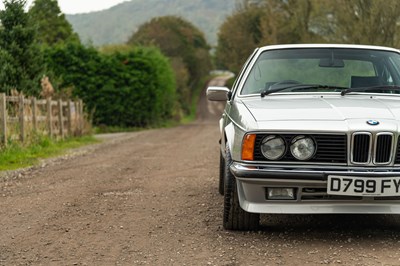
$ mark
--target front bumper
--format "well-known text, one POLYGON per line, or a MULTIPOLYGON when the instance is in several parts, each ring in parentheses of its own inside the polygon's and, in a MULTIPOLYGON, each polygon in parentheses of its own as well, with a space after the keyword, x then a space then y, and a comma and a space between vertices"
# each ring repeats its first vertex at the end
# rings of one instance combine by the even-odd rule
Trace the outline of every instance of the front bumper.
POLYGON ((327 194, 327 181, 328 175, 337 175, 384 178, 385 177, 396 177, 400 176, 400 168, 396 167, 386 168, 359 168, 320 166, 305 167, 303 166, 297 166, 249 164, 234 162, 229 169, 236 178, 240 205, 245 211, 256 213, 320 214, 327 213, 378 214, 400 214, 400 195, 397 197, 368 197, 346 196, 335 196, 327 194), (289 187, 295 189, 296 196, 296 200, 268 200, 266 196, 266 189, 272 187, 289 187))

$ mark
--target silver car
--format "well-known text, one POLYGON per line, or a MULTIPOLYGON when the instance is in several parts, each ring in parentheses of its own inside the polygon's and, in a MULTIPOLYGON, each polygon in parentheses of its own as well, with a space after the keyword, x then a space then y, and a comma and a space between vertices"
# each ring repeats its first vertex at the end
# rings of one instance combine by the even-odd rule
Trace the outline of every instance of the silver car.
POLYGON ((260 213, 311 214, 336 213, 367 214, 400 214, 400 51, 386 47, 351 45, 280 45, 257 48, 249 58, 238 75, 231 90, 225 87, 209 87, 207 91, 208 99, 214 101, 226 101, 226 106, 220 122, 221 146, 219 192, 224 195, 223 227, 232 230, 251 230, 259 227, 260 213))

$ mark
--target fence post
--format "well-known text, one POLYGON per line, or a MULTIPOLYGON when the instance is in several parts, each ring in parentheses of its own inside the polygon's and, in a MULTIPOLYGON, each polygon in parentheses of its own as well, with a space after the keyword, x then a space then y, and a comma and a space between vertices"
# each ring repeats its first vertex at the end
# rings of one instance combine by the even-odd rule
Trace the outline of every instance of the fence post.
POLYGON ((20 140, 23 144, 25 140, 25 117, 24 113, 25 105, 24 107, 25 102, 24 100, 24 96, 21 94, 19 97, 19 113, 20 131, 20 140))
POLYGON ((48 99, 47 97, 47 120, 48 124, 49 136, 52 137, 53 135, 52 117, 52 101, 50 96, 48 99))
POLYGON ((37 130, 37 102, 36 97, 33 97, 32 100, 32 120, 33 128, 36 133, 37 130))
POLYGON ((80 120, 81 122, 80 113, 80 101, 78 100, 74 102, 75 104, 75 112, 76 124, 75 128, 76 126, 76 131, 78 136, 82 135, 81 134, 81 124, 80 120))
POLYGON ((7 145, 7 113, 6 102, 7 104, 6 98, 6 94, 4 93, 0 93, 0 107, 1 125, 1 142, 5 145, 7 145))
POLYGON ((63 112, 63 103, 61 99, 59 99, 58 102, 58 117, 60 129, 59 130, 61 137, 62 138, 64 138, 64 129, 63 112))
POLYGON ((78 101, 75 100, 73 103, 74 103, 75 114, 74 115, 75 119, 75 123, 74 127, 75 135, 78 136, 79 134, 79 108, 78 101))
POLYGON ((68 103, 67 114, 67 120, 68 134, 71 138, 72 135, 72 110, 71 105, 72 107, 73 101, 72 103, 69 99, 67 102, 68 103))
POLYGON ((84 122, 83 111, 83 101, 81 100, 79 100, 79 123, 80 131, 80 135, 83 135, 84 122))

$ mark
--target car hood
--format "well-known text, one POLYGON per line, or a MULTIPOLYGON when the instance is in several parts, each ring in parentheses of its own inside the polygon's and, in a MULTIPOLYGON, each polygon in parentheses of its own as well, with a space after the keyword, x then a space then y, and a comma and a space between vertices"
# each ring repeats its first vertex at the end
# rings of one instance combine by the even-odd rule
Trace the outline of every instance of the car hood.
POLYGON ((390 97, 359 95, 333 96, 323 96, 319 95, 307 96, 284 96, 268 96, 264 98, 255 98, 243 99, 242 101, 257 122, 270 121, 344 121, 354 119, 373 119, 396 120, 400 120, 400 97, 394 96, 390 97))

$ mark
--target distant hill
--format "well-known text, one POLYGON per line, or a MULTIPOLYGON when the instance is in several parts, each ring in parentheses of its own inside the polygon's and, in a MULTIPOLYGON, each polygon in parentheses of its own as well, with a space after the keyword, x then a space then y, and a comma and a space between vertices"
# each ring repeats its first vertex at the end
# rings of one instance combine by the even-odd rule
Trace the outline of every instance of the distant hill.
POLYGON ((94 46, 99 46, 107 44, 114 44, 125 43, 132 34, 136 31, 139 26, 155 17, 170 15, 177 15, 189 21, 203 31, 208 41, 212 45, 216 45, 218 29, 226 17, 232 13, 236 5, 236 0, 138 0, 130 0, 132 1, 122 3, 107 10, 83 14, 71 15, 66 16, 69 21, 84 43, 91 42, 94 46))

